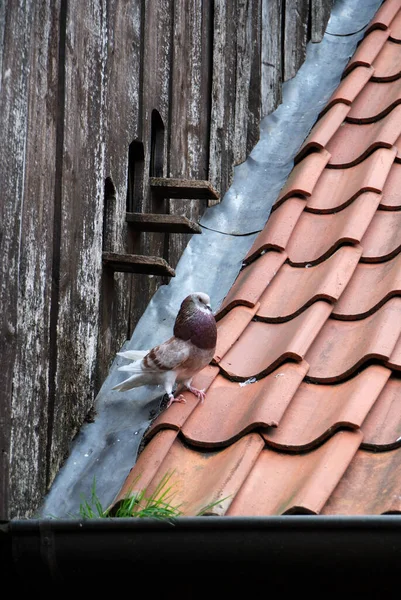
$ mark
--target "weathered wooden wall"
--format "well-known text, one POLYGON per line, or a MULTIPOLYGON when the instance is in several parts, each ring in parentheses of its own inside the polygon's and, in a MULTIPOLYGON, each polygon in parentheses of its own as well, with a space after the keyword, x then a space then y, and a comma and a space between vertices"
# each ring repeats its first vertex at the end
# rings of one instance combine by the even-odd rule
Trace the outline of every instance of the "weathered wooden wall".
POLYGON ((154 292, 166 280, 159 276, 116 273, 102 267, 102 250, 163 257, 175 268, 188 240, 188 234, 135 233, 126 222, 127 203, 133 211, 184 215, 196 222, 206 208, 207 200, 157 199, 149 192, 149 174, 211 181, 223 197, 231 182, 234 166, 244 161, 258 139, 260 119, 280 104, 282 82, 293 76, 304 60, 307 40, 320 41, 329 16, 332 0, 192 0, 52 0, 5 0, 0 3, 0 180, 2 185, 0 255, 1 340, 0 401, 0 518, 32 515, 68 452, 70 443, 91 407, 115 353, 130 335, 154 292), (152 119, 163 123, 164 131, 156 158, 152 158, 152 119))

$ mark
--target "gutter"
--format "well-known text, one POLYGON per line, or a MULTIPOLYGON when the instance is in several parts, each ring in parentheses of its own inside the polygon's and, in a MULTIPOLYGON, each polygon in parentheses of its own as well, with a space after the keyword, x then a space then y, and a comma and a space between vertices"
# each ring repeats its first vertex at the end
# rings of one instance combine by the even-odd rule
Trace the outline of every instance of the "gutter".
POLYGON ((380 598, 386 590, 393 591, 399 587, 399 567, 401 560, 401 520, 399 515, 365 516, 352 517, 304 515, 269 517, 178 517, 173 523, 148 519, 43 520, 17 520, 0 523, 1 584, 6 584, 8 577, 12 585, 25 582, 29 591, 51 589, 57 585, 88 583, 91 593, 97 588, 104 591, 105 582, 112 583, 114 592, 119 584, 137 586, 151 595, 181 590, 187 597, 222 597, 239 591, 239 586, 246 584, 247 594, 254 585, 263 585, 267 591, 279 590, 285 593, 287 586, 306 585, 308 595, 315 589, 326 598, 340 585, 343 593, 352 590, 370 597, 376 586, 380 598))

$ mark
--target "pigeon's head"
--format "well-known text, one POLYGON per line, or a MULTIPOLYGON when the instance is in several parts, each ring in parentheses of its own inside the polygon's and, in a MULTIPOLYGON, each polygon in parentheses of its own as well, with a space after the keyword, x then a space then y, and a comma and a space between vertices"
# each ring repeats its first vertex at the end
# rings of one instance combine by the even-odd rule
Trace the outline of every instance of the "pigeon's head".
POLYGON ((191 340, 194 344, 200 348, 211 348, 215 347, 217 334, 216 323, 210 304, 210 297, 206 294, 202 292, 196 292, 186 297, 182 303, 174 325, 174 335, 179 338, 185 340, 191 340))
POLYGON ((192 294, 185 300, 188 300, 193 303, 194 307, 211 312, 211 310, 210 297, 206 294, 202 292, 196 292, 192 294))

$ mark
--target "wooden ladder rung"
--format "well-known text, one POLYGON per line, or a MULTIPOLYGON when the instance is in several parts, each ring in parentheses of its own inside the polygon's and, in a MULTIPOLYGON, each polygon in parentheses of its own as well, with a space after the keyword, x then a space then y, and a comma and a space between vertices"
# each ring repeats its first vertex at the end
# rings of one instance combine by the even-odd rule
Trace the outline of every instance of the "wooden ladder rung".
POLYGON ((219 199, 220 195, 213 187, 209 181, 205 180, 191 180, 171 178, 150 177, 150 186, 154 194, 160 198, 187 199, 219 199))
POLYGON ((110 252, 102 252, 102 261, 104 266, 116 272, 121 272, 145 274, 175 277, 175 270, 163 259, 158 257, 129 254, 122 254, 110 252))
POLYGON ((145 213, 140 213, 126 212, 126 220, 130 225, 131 229, 136 231, 151 232, 182 233, 194 233, 198 234, 202 233, 200 226, 196 223, 181 215, 172 215, 145 213))

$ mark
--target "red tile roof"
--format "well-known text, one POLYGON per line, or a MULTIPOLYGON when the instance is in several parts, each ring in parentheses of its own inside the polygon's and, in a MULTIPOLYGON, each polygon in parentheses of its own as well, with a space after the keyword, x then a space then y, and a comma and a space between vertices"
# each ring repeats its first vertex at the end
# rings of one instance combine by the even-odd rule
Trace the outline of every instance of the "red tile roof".
POLYGON ((401 0, 385 0, 344 72, 344 77, 296 156, 293 170, 278 197, 269 220, 248 253, 241 272, 218 313, 218 343, 213 363, 197 376, 195 386, 208 388, 203 404, 186 391, 187 404, 175 403, 156 418, 145 437, 145 446, 117 498, 146 487, 150 494, 168 472, 175 501, 186 515, 194 515, 207 504, 218 501, 210 513, 229 516, 309 513, 357 515, 401 512, 401 43, 401 0))

